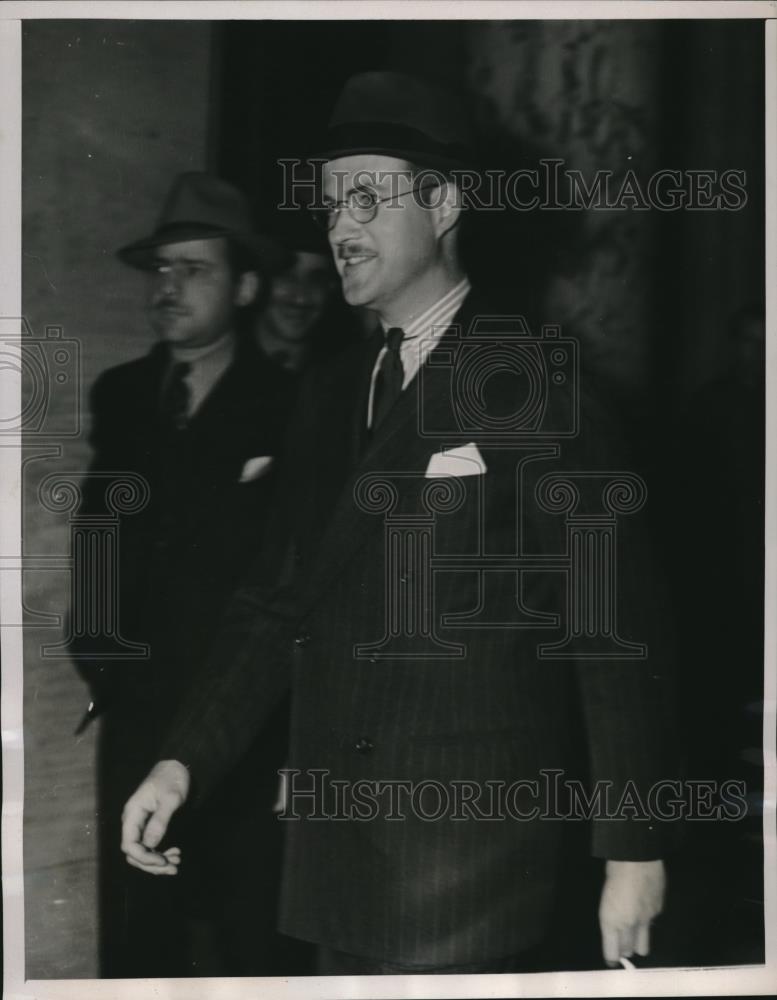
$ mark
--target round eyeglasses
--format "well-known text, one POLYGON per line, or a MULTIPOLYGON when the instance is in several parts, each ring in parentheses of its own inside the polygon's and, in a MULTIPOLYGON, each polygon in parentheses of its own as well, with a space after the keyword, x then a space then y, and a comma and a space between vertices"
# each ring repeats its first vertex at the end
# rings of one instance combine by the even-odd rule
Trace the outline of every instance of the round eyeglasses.
POLYGON ((377 197, 374 192, 364 189, 358 189, 351 192, 346 199, 319 207, 311 207, 310 211, 316 223, 326 232, 331 231, 335 226, 340 213, 344 208, 350 217, 359 224, 366 224, 374 220, 381 204, 393 201, 420 190, 438 186, 435 182, 426 182, 400 193, 381 198, 377 197))

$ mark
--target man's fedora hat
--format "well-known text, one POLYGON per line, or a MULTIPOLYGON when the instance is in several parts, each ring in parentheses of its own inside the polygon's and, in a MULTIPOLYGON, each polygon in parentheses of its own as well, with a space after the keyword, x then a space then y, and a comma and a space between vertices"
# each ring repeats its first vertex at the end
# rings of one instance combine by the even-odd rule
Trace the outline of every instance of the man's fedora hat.
POLYGON ((312 164, 302 161, 295 169, 295 180, 299 182, 299 189, 294 191, 295 201, 300 210, 291 210, 280 208, 264 212, 257 221, 257 228, 262 232, 266 233, 293 254, 300 251, 324 255, 331 257, 331 251, 326 234, 311 216, 310 209, 315 200, 316 172, 312 164))
POLYGON ((249 207, 244 196, 237 188, 215 176, 204 172, 187 172, 179 175, 173 183, 163 207, 154 231, 148 236, 127 245, 117 251, 119 258, 128 265, 141 269, 148 269, 153 261, 155 249, 167 244, 192 240, 226 237, 249 253, 261 270, 275 271, 287 266, 291 257, 274 239, 255 233, 251 227, 249 207))
POLYGON ((330 160, 351 155, 372 153, 405 159, 422 166, 444 169, 472 167, 474 159, 474 145, 469 116, 463 104, 452 95, 425 81, 400 73, 384 71, 373 71, 354 76, 347 81, 334 108, 327 131, 314 155, 330 160))

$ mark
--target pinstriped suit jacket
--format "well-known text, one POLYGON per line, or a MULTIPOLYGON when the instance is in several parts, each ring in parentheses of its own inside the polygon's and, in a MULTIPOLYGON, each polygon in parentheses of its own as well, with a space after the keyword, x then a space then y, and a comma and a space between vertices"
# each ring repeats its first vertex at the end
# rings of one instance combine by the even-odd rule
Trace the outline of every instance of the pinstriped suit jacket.
MULTIPOLYGON (((548 441, 537 451, 462 420, 460 391, 450 380, 473 317, 488 312, 472 295, 370 443, 363 440, 366 397, 375 352, 361 346, 316 374, 301 401, 271 537, 262 558, 262 571, 238 593, 215 641, 209 683, 181 714, 164 753, 189 765, 200 796, 220 780, 289 685, 293 696, 290 763, 295 792, 313 787, 313 771, 344 782, 437 782, 452 793, 457 781, 483 793, 479 808, 488 814, 487 783, 537 780, 541 769, 567 769, 585 759, 592 780, 610 782, 616 801, 630 780, 639 791, 671 775, 670 703, 660 593, 647 561, 649 552, 636 516, 619 523, 618 630, 622 639, 648 643, 647 659, 546 660, 538 656, 538 644, 562 637, 563 615, 557 628, 517 627, 522 616, 562 611, 565 575, 556 569, 518 574, 495 561, 485 574, 465 558, 562 553, 566 545, 563 517, 540 512, 533 489, 540 475, 556 471, 624 470, 607 425, 587 413, 574 441, 548 441), (421 603, 406 596, 417 592, 423 562, 417 557, 389 572, 386 515, 427 533, 432 519, 435 568, 421 603), (475 442, 484 460, 486 472, 437 485, 437 508, 430 511, 425 473, 433 452, 475 442), (390 636, 402 600, 420 615, 390 636), (393 506, 381 513, 378 500, 390 494, 393 506), (585 739, 572 737, 581 718, 585 739)), ((311 814, 336 810, 329 783, 323 801, 295 795, 288 820, 280 930, 343 951, 400 963, 436 966, 472 962, 515 953, 541 940, 553 901, 560 850, 560 822, 516 815, 544 805, 543 787, 525 786, 504 818, 455 818, 438 788, 408 807, 378 795, 361 819, 317 819, 311 814)), ((592 821, 592 851, 602 858, 645 860, 662 856, 666 831, 659 821, 636 819, 592 821)), ((491 380, 485 406, 497 421, 516 411, 516 398, 527 391, 520 372, 491 380)), ((568 412, 570 393, 548 393, 545 427, 568 412)))

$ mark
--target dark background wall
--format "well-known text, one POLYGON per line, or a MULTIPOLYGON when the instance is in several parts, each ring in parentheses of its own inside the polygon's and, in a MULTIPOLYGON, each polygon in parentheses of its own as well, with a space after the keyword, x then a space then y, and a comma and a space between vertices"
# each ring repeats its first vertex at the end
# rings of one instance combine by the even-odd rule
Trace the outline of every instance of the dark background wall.
MULTIPOLYGON (((152 341, 142 313, 139 277, 115 261, 114 248, 149 229, 170 181, 178 171, 212 166, 252 195, 259 220, 268 220, 281 192, 277 157, 304 153, 326 120, 342 81, 358 70, 392 68, 428 76, 465 92, 497 163, 531 167, 539 156, 556 156, 585 173, 607 168, 620 177, 630 166, 643 178, 656 169, 741 169, 747 172, 748 204, 738 212, 523 213, 499 218, 479 262, 481 277, 501 282, 533 323, 558 323, 581 339, 589 365, 620 392, 640 436, 644 462, 668 476, 671 447, 697 389, 728 373, 727 329, 738 308, 763 301, 763 26, 756 22, 230 22, 34 22, 24 25, 23 233, 25 315, 37 337, 53 324, 80 344, 80 404, 69 387, 51 395, 54 411, 79 408, 81 433, 53 444, 61 453, 37 459, 35 438, 27 441, 25 553, 68 553, 68 517, 43 510, 37 497, 38 483, 49 472, 84 470, 89 458, 86 394, 99 371, 145 352, 152 341)), ((56 641, 61 629, 29 627, 25 663, 26 835, 25 842, 28 972, 29 977, 91 977, 96 973, 93 796, 94 729, 73 737, 87 694, 68 662, 41 659, 40 643, 56 641)), ((751 960, 758 954, 757 884, 730 896, 726 913, 700 890, 722 857, 714 853, 695 871, 687 860, 678 873, 682 892, 666 936, 678 945, 663 954, 680 961, 751 960), (718 923, 689 932, 700 911, 699 898, 718 923), (755 910, 742 901, 755 893, 755 910)), ((24 592, 31 612, 63 615, 69 599, 66 573, 28 572, 24 592)), ((699 511, 691 505, 678 517, 675 492, 660 540, 671 556, 683 552, 677 540, 699 511)), ((725 883, 742 882, 738 842, 725 857, 725 883)), ((725 696, 727 680, 717 665, 712 677, 725 696)), ((758 866, 757 851, 748 856, 747 878, 758 866)), ((678 592, 689 579, 675 573, 678 592)), ((743 653, 757 664, 757 649, 743 653)), ((757 471, 758 450, 748 460, 757 471)), ((757 579, 757 566, 742 571, 757 579)))

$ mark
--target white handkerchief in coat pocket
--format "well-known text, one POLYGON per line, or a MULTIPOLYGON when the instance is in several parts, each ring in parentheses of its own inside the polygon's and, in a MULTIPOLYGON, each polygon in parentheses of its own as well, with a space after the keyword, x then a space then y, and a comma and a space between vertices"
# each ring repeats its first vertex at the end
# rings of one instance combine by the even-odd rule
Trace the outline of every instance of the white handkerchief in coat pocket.
POLYGON ((478 475, 483 475, 487 470, 486 465, 475 443, 473 442, 459 447, 433 454, 426 469, 425 478, 435 478, 445 476, 455 476, 460 477, 478 475))
POLYGON ((243 466, 239 480, 239 483, 245 483, 255 481, 267 473, 273 462, 273 456, 259 456, 247 459, 243 466))

